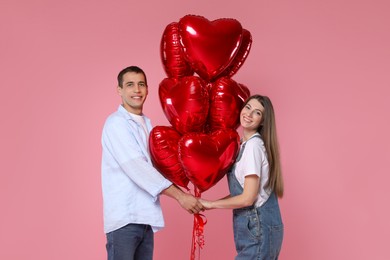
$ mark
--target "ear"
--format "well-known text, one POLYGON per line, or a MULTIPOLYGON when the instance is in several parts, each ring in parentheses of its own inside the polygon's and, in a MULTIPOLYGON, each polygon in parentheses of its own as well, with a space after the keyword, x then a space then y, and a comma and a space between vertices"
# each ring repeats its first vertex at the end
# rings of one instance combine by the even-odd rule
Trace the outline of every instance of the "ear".
POLYGON ((122 96, 122 92, 123 88, 118 85, 117 87, 117 91, 118 95, 122 96))

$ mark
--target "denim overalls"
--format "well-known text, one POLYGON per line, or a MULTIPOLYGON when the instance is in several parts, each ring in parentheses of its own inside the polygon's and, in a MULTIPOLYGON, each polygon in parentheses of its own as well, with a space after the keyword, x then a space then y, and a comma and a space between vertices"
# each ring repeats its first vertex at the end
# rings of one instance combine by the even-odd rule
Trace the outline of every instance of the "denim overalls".
MULTIPOLYGON (((233 210, 233 221, 234 239, 237 253, 236 260, 249 260, 253 259, 260 260, 277 260, 280 252, 283 239, 283 226, 277 197, 273 191, 267 201, 261 206, 257 208, 253 206, 233 210)), ((235 196, 242 193, 243 189, 234 174, 236 165, 235 164, 227 175, 228 179, 229 188, 231 196, 235 196)), ((236 164, 241 159, 246 143, 244 143, 241 148, 238 156, 236 160, 236 164)), ((252 138, 256 137, 260 138, 259 134, 252 137, 252 138)))

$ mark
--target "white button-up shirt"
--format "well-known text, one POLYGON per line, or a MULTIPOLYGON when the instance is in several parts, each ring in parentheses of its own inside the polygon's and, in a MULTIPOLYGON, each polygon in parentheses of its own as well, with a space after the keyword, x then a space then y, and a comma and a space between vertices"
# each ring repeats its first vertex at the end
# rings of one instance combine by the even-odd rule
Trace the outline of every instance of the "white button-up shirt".
MULTIPOLYGON (((144 142, 142 136, 145 134, 143 128, 131 116, 121 104, 117 111, 110 115, 107 119, 103 128, 102 139, 102 163, 101 167, 104 215, 104 232, 108 233, 124 226, 130 223, 143 224, 150 224, 154 232, 164 227, 164 221, 159 199, 159 194, 165 189, 169 187, 173 183, 166 179, 153 167, 147 147, 144 142)), ((145 117, 145 122, 149 133, 152 128, 149 118, 145 117)))

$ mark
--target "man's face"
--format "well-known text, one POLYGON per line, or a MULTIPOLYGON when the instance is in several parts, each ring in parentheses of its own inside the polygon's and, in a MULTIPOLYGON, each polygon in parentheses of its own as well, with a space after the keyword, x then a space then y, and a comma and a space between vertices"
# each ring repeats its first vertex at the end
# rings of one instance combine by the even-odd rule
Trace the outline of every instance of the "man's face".
POLYGON ((123 75, 123 80, 122 87, 120 86, 117 87, 118 94, 122 97, 123 105, 126 110, 131 113, 140 115, 142 112, 143 105, 145 101, 148 94, 148 88, 146 84, 144 75, 142 73, 128 72, 123 75))

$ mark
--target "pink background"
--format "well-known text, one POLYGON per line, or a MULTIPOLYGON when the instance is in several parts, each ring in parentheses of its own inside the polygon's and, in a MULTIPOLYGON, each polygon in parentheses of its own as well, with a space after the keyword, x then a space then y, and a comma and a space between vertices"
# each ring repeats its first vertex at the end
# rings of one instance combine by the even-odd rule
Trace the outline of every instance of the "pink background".
MULTIPOLYGON (((116 110, 120 100, 115 91, 117 73, 125 66, 135 64, 145 69, 149 78, 150 94, 145 111, 157 125, 168 125, 158 100, 158 84, 165 76, 159 56, 160 39, 165 26, 188 14, 199 14, 211 20, 221 18, 235 18, 253 34, 253 44, 249 57, 233 79, 249 87, 252 93, 260 93, 270 96, 275 106, 282 154, 286 190, 284 199, 280 202, 285 225, 285 236, 281 259, 328 259, 390 259, 388 244, 390 232, 389 183, 390 133, 388 101, 390 82, 389 2, 385 0, 302 0, 288 1, 276 0, 228 1, 224 0, 168 1, 69 0, 65 1, 41 0, 0 0, 1 145, 0 194, 0 259, 37 259, 41 260, 106 259, 102 217, 100 170, 101 147, 100 143, 101 129, 106 116, 116 110)), ((166 219, 166 229, 156 234, 155 260, 189 259, 191 243, 192 216, 183 211, 175 201, 165 197, 162 201, 166 219)), ((230 210, 206 211, 205 247, 201 252, 201 259, 233 259, 234 253, 230 210)), ((222 181, 201 196, 208 198, 218 198, 227 194, 226 180, 222 181)))

